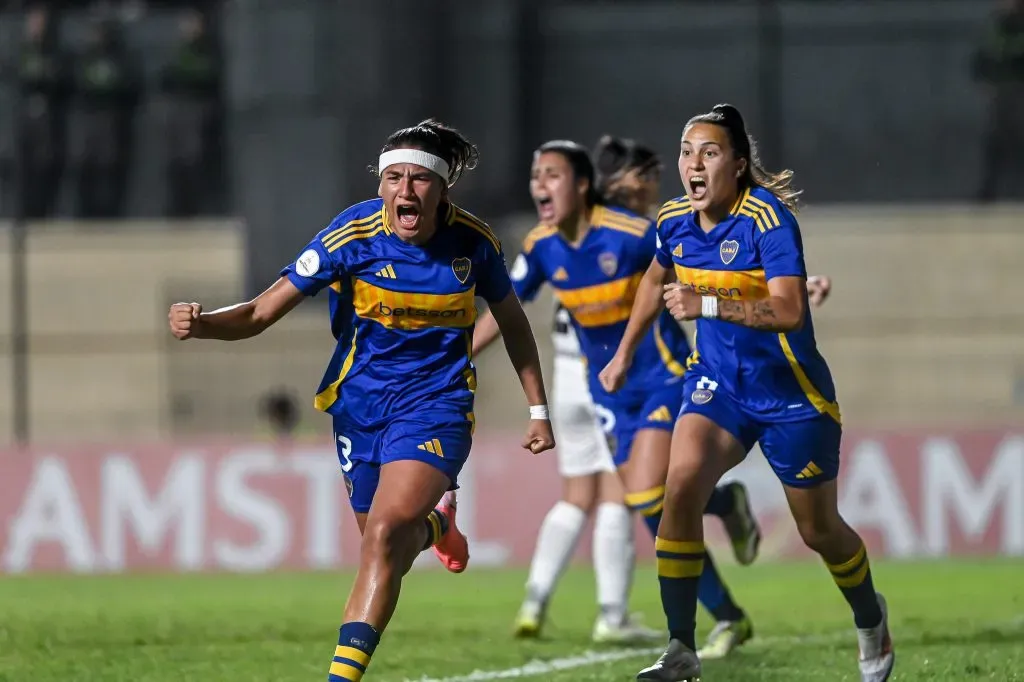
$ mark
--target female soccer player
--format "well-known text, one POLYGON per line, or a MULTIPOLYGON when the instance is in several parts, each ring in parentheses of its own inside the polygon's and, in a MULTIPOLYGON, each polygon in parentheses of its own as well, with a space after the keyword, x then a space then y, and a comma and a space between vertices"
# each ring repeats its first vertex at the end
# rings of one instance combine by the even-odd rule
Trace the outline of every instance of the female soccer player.
POLYGON ((455 504, 441 497, 457 487, 457 477, 469 453, 474 423, 473 404, 476 376, 470 353, 476 313, 475 295, 486 299, 505 338, 508 354, 519 375, 530 406, 530 421, 522 446, 537 454, 554 446, 535 339, 507 273, 499 241, 485 224, 449 201, 449 189, 467 169, 475 167, 478 150, 457 131, 431 119, 390 135, 378 160, 379 197, 348 208, 317 235, 271 287, 251 301, 204 314, 199 303, 176 303, 169 312, 171 330, 177 338, 245 339, 264 331, 307 297, 329 287, 331 327, 338 344, 314 401, 317 408, 332 414, 340 462, 362 537, 360 566, 346 606, 329 678, 330 682, 360 681, 397 603, 402 578, 420 551, 432 547, 450 572, 463 572, 469 557, 466 538, 455 526, 455 504))
POLYGON ((701 664, 694 652, 695 611, 704 550, 702 522, 703 505, 723 474, 740 462, 756 441, 782 483, 793 515, 805 544, 820 554, 852 610, 858 634, 860 677, 865 682, 882 682, 890 677, 894 661, 884 598, 875 592, 864 543, 839 515, 836 489, 841 433, 840 416, 830 371, 817 349, 809 310, 801 236, 794 215, 799 193, 791 187, 792 172, 765 172, 739 111, 727 104, 689 120, 682 134, 679 170, 687 195, 665 203, 658 220, 658 252, 640 285, 622 343, 599 377, 604 388, 612 393, 626 386, 650 329, 667 309, 676 320, 697 320, 697 347, 684 378, 685 400, 673 436, 664 512, 656 541, 662 601, 670 629, 670 646, 656 663, 640 672, 637 679, 679 682, 699 679, 701 664))
MULTIPOLYGON (((553 349, 552 424, 559 437, 558 466, 563 485, 562 498, 550 509, 540 527, 527 584, 527 595, 516 617, 514 632, 517 637, 539 636, 551 598, 574 553, 588 516, 593 516, 593 560, 599 610, 592 632, 593 641, 622 643, 661 639, 663 633, 643 626, 628 616, 628 601, 633 579, 635 555, 632 514, 624 502, 624 492, 590 398, 586 367, 568 311, 561 304, 556 306, 552 333, 553 349)), ((593 151, 598 173, 608 181, 603 186, 598 182, 598 192, 609 192, 608 203, 616 203, 642 216, 656 207, 653 201, 636 192, 618 193, 619 186, 633 179, 632 167, 647 170, 650 153, 628 154, 613 137, 604 136, 593 151)), ((657 196, 657 180, 655 176, 652 198, 657 196)))
MULTIPOLYGON (((666 313, 644 340, 644 359, 631 374, 626 393, 614 396, 604 392, 597 380, 597 371, 606 363, 624 331, 636 288, 656 248, 652 221, 621 208, 603 205, 595 192, 593 164, 585 148, 571 141, 552 141, 541 146, 535 154, 530 188, 542 223, 529 234, 511 272, 515 290, 522 300, 531 300, 545 282, 550 283, 571 318, 589 368, 588 387, 613 454, 613 461, 625 487, 627 505, 641 514, 654 536, 661 515, 672 425, 682 400, 680 381, 689 347, 683 329, 666 313)), ((721 488, 708 503, 708 510, 726 519, 730 534, 741 537, 752 561, 760 535, 745 495, 737 495, 735 488, 721 488)), ((736 623, 737 642, 750 636, 751 628, 745 613, 734 603, 709 559, 701 587, 702 600, 719 622, 736 623)), ((484 349, 500 334, 497 326, 487 314, 482 316, 474 335, 474 352, 484 349)), ((614 614, 624 623, 625 593, 614 614)), ((550 596, 530 591, 527 603, 550 596)), ((533 610, 543 613, 543 602, 533 610)), ((606 608, 603 618, 612 616, 606 608)))

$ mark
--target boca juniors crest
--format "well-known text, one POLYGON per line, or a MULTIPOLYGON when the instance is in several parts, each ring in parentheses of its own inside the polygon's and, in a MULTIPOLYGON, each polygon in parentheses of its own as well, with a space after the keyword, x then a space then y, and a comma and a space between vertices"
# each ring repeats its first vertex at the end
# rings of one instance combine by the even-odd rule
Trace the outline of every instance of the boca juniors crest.
POLYGON ((737 240, 724 240, 720 246, 720 256, 723 263, 727 265, 731 263, 737 256, 739 248, 739 244, 737 240))
POLYGON ((455 276, 461 284, 465 284, 469 276, 471 268, 471 259, 464 257, 453 259, 451 267, 455 276))
POLYGON ((600 254, 598 260, 600 269, 606 276, 610 277, 614 275, 617 270, 618 263, 616 255, 611 252, 605 252, 600 254))

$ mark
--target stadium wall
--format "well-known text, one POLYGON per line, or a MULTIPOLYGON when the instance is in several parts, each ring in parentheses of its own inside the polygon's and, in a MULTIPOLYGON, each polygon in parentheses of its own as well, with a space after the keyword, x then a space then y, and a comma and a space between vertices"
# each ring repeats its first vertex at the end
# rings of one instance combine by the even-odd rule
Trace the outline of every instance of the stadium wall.
MULTIPOLYGON (((199 298, 212 307, 237 300, 244 275, 245 229, 237 223, 130 224, 109 227, 68 224, 35 226, 29 241, 33 448, 0 447, 0 560, 1 571, 248 570, 350 566, 356 546, 332 447, 329 420, 308 408, 302 433, 293 445, 276 445, 261 436, 256 405, 264 390, 279 385, 294 389, 306 402, 319 378, 332 343, 320 301, 308 304, 262 338, 239 344, 177 343, 165 332, 165 306, 174 300, 199 298)), ((1016 209, 861 207, 809 207, 803 219, 809 269, 835 278, 834 296, 814 317, 821 346, 835 373, 846 426, 842 499, 848 518, 868 537, 875 552, 893 557, 1024 553, 1024 312, 1014 299, 1024 282, 1018 259, 1024 251, 1024 211, 1016 209)), ((499 348, 479 358, 478 442, 465 479, 463 502, 478 564, 522 563, 529 555, 536 526, 559 491, 553 457, 531 457, 517 448, 522 422, 518 383, 499 348)), ((758 455, 734 473, 747 481, 767 532, 765 552, 775 558, 804 556, 777 484, 758 455)), ((529 310, 543 355, 550 360, 550 299, 543 298, 529 310)), ((0 386, 10 387, 8 297, 0 299, 0 386)), ((510 259, 531 220, 521 215, 501 222, 510 259)), ((0 394, 0 442, 9 442, 10 394, 0 394)), ((7 232, 0 229, 0 281, 9 281, 7 232)))
MULTIPOLYGON (((276 446, 239 440, 144 446, 82 447, 71 446, 0 452, 0 572, 56 571, 60 572, 179 571, 252 571, 354 567, 358 560, 358 536, 330 442, 276 446)), ((862 532, 874 556, 900 559, 960 555, 1024 555, 1024 429, 952 429, 940 428, 892 431, 851 428, 845 436, 840 502, 847 520, 862 532)), ((460 524, 471 538, 474 566, 523 565, 529 560, 538 526, 559 491, 554 455, 532 456, 517 446, 519 433, 489 430, 480 437, 460 483, 460 524)), ((729 476, 746 481, 765 533, 761 560, 808 558, 789 516, 783 493, 761 456, 753 455, 729 476)), ((717 523, 708 523, 708 541, 726 562, 730 554, 717 523)), ((636 529, 639 556, 650 560, 652 547, 642 526, 636 529)), ((589 556, 588 533, 578 555, 589 556)), ((436 562, 428 552, 422 564, 436 568, 436 562)))

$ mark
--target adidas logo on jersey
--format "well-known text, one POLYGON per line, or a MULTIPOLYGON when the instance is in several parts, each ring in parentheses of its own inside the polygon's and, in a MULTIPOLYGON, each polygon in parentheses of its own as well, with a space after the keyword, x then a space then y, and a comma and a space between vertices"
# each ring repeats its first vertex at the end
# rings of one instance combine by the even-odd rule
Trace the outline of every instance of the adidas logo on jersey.
POLYGON ((559 267, 555 272, 552 277, 552 281, 564 281, 569 278, 568 274, 564 268, 565 267, 559 267))
POLYGON ((394 270, 392 265, 389 264, 383 268, 375 273, 376 276, 384 278, 395 279, 397 278, 394 270))
POLYGON ((646 419, 647 421, 664 422, 672 422, 672 414, 666 406, 661 406, 649 414, 646 419))
POLYGON ((795 477, 799 480, 809 479, 822 474, 822 470, 812 461, 795 477))
POLYGON ((683 252, 682 245, 678 244, 675 248, 672 253, 673 256, 677 258, 681 258, 683 256, 683 252))
POLYGON ((434 438, 417 446, 417 449, 425 451, 438 456, 444 458, 443 450, 438 439, 434 438))

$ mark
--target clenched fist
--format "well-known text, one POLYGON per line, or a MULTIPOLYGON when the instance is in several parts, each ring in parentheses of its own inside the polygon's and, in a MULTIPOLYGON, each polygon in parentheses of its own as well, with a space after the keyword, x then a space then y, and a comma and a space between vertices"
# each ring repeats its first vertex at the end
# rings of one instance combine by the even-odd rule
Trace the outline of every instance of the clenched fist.
POLYGON ((702 296, 694 291, 692 287, 676 283, 672 283, 664 286, 663 296, 667 309, 674 318, 679 321, 688 321, 702 317, 702 296))
POLYGON ((192 303, 177 303, 172 305, 168 315, 171 332, 174 336, 180 340, 184 340, 196 337, 199 324, 199 317, 202 311, 202 305, 194 302, 192 303))
POLYGON ((555 442, 550 421, 546 419, 531 419, 525 436, 522 442, 523 448, 530 450, 534 455, 551 449, 555 446, 555 442))
POLYGON ((831 290, 831 281, 829 277, 825 276, 812 276, 807 279, 806 284, 810 303, 816 307, 821 305, 829 295, 831 290))

